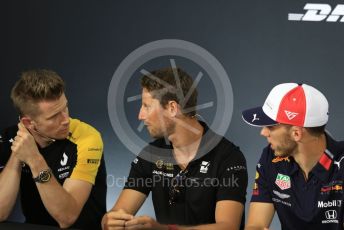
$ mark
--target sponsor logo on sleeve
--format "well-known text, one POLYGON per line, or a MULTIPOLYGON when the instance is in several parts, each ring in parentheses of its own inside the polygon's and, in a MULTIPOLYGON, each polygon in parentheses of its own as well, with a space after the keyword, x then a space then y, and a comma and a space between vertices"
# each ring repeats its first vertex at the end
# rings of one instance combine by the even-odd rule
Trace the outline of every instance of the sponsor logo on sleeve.
POLYGON ((237 165, 239 166, 232 166, 227 168, 227 171, 237 171, 246 170, 246 167, 241 165, 237 165))
POLYGON ((102 148, 96 147, 92 147, 88 148, 88 152, 89 151, 101 152, 102 150, 102 148))
POLYGON ((139 158, 135 158, 133 161, 134 164, 137 164, 139 160, 137 159, 139 158))
POLYGON ((260 172, 256 171, 255 180, 259 179, 259 173, 260 172))
POLYGON ((255 181, 252 194, 256 196, 260 195, 259 194, 259 193, 258 185, 255 181))
POLYGON ((87 164, 99 164, 100 159, 87 159, 87 164))

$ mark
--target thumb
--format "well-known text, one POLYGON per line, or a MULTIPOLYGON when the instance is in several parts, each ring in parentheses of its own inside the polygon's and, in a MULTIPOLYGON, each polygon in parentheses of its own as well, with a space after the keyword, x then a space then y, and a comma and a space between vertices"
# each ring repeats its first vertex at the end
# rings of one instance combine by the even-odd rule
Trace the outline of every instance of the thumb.
POLYGON ((29 132, 22 122, 19 122, 18 125, 18 129, 21 131, 29 133, 29 132))

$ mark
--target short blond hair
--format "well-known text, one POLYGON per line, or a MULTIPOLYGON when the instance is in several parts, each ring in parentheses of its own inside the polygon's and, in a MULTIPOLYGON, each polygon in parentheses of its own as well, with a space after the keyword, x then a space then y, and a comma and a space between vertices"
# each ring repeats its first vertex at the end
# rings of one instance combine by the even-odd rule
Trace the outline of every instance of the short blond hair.
POLYGON ((51 70, 43 69, 36 69, 22 72, 19 80, 15 84, 11 91, 11 98, 15 108, 16 108, 21 116, 26 115, 36 116, 39 112, 37 105, 37 103, 46 100, 55 100, 61 97, 64 92, 65 88, 64 82, 60 76, 55 72, 51 70))

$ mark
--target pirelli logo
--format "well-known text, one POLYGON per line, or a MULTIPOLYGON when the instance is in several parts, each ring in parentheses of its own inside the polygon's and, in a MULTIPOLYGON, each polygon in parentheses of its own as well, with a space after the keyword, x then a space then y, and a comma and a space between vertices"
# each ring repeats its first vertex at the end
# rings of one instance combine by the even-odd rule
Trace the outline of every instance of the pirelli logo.
POLYGON ((98 159, 87 159, 87 163, 90 164, 98 164, 100 160, 98 159))

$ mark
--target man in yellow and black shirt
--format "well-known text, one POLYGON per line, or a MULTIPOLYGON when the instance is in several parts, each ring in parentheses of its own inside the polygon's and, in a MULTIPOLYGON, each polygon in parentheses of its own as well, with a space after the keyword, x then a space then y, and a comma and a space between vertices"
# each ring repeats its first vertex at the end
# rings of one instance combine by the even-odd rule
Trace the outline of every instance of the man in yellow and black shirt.
POLYGON ((17 126, 11 127, 1 133, 0 142, 0 221, 6 220, 12 209, 19 191, 24 215, 27 223, 59 226, 63 228, 72 227, 82 229, 99 229, 101 218, 106 211, 106 171, 103 156, 103 144, 99 132, 91 126, 76 119, 70 119, 69 114, 67 100, 64 93, 64 82, 55 72, 48 70, 32 70, 23 73, 20 80, 14 86, 11 93, 12 100, 20 115, 20 121, 17 126))

